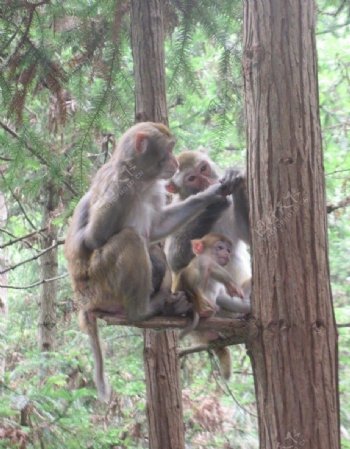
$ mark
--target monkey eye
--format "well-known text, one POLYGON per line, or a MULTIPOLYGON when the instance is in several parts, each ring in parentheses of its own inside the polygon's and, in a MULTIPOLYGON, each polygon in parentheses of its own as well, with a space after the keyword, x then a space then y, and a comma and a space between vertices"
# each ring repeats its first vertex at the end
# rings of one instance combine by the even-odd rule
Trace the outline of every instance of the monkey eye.
POLYGON ((207 164, 205 164, 200 167, 200 172, 202 173, 206 171, 207 169, 207 164))
POLYGON ((196 177, 195 175, 192 175, 190 176, 186 179, 190 182, 191 182, 195 181, 196 177))

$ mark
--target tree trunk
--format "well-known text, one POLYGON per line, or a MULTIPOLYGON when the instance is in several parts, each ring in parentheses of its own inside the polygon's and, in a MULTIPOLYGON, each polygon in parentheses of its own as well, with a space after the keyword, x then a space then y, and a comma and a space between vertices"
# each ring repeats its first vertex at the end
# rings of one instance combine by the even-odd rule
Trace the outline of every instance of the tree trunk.
POLYGON ((165 75, 164 50, 164 30, 163 21, 162 0, 151 0, 147 1, 137 0, 132 0, 131 5, 132 52, 133 52, 136 103, 135 110, 135 118, 137 122, 144 121, 154 121, 161 122, 167 125, 168 121, 166 98, 165 75))
MULTIPOLYGON (((5 287, 0 287, 0 331, 1 335, 6 335, 7 331, 8 299, 8 289, 5 287)), ((0 344, 0 382, 3 382, 5 373, 6 365, 6 344, 4 338, 0 344)), ((6 225, 8 214, 4 195, 0 192, 0 226, 3 227, 6 225)), ((7 264, 6 257, 6 253, 2 249, 0 257, 0 271, 4 270, 7 264)), ((6 286, 8 281, 8 273, 0 274, 0 285, 6 286)))
POLYGON ((330 289, 327 244, 326 209, 318 101, 315 35, 315 6, 313 0, 245 0, 244 24, 244 66, 248 146, 248 172, 252 230, 253 288, 253 313, 257 317, 258 337, 249 342, 255 378, 259 420, 261 448, 336 449, 340 447, 337 354, 337 336, 330 289))
MULTIPOLYGON (((49 351, 53 349, 55 340, 55 333, 57 321, 56 314, 56 299, 57 293, 56 282, 51 282, 42 284, 41 291, 40 310, 39 333, 39 343, 41 351, 49 351)), ((43 227, 48 227, 42 240, 42 248, 44 249, 54 245, 57 241, 57 229, 52 223, 52 212, 57 206, 57 197, 55 189, 52 185, 48 185, 46 195, 47 199, 44 211, 43 227)), ((58 272, 57 247, 46 253, 41 257, 41 279, 50 279, 56 277, 58 272)))
MULTIPOLYGON (((153 449, 184 449, 184 432, 182 408, 182 400, 179 375, 179 362, 176 351, 177 345, 177 333, 171 330, 161 331, 145 330, 144 337, 145 344, 144 351, 144 358, 147 393, 147 412, 149 428, 149 446, 153 449)), ((133 52, 136 98, 135 117, 136 121, 155 121, 168 124, 166 99, 164 57, 164 38, 162 4, 162 0, 132 0, 131 5, 132 44, 133 52)))

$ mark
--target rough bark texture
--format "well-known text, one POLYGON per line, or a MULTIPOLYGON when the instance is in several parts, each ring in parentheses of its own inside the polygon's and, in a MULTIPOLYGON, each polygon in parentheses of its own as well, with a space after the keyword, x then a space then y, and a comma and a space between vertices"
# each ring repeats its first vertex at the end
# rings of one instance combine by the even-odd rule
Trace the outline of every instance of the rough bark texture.
POLYGON ((168 120, 166 97, 164 56, 164 33, 162 7, 162 0, 151 0, 147 1, 137 0, 132 0, 131 14, 132 28, 132 50, 133 54, 136 97, 135 118, 137 122, 144 121, 155 121, 167 124, 168 120))
POLYGON ((339 420, 337 354, 337 337, 330 290, 327 248, 326 207, 324 191, 324 178, 318 106, 317 67, 315 40, 315 6, 313 0, 245 0, 244 72, 248 131, 248 165, 249 195, 251 205, 254 313, 259 319, 259 335, 249 343, 255 376, 259 419, 261 448, 339 449, 339 420))
MULTIPOLYGON (((1 335, 5 335, 7 331, 8 299, 8 289, 4 287, 0 287, 0 331, 1 335)), ((6 365, 6 349, 5 338, 0 343, 0 381, 3 382, 5 373, 6 365)), ((8 215, 4 194, 0 193, 0 226, 4 227, 7 221, 8 215)), ((6 252, 3 250, 1 250, 0 259, 0 271, 4 270, 7 264, 6 257, 6 252)), ((0 275, 0 285, 7 285, 8 279, 8 273, 4 273, 0 275)))
MULTIPOLYGON (((41 291, 39 329, 39 346, 42 351, 49 351, 53 349, 55 338, 55 333, 57 321, 55 304, 56 300, 57 290, 55 282, 42 284, 41 291)), ((42 248, 44 249, 53 245, 57 240, 57 229, 52 223, 52 212, 57 206, 56 202, 57 200, 54 188, 50 184, 47 188, 47 199, 44 212, 43 227, 48 227, 42 240, 42 248)), ((47 279, 57 277, 58 268, 57 253, 57 248, 56 248, 44 254, 41 258, 41 279, 47 279)))
MULTIPOLYGON (((145 335, 145 345, 144 360, 146 376, 148 420, 149 426, 149 444, 151 449, 184 449, 184 432, 182 408, 182 400, 179 375, 179 361, 176 354, 177 338, 176 332, 172 330, 162 331, 146 330, 145 335)), ((136 121, 155 121, 167 124, 168 120, 167 115, 164 58, 164 38, 162 4, 162 0, 131 0, 131 22, 136 98, 136 106, 135 117, 136 121)))
POLYGON ((182 393, 179 378, 180 378, 179 361, 177 354, 177 339, 174 331, 145 331, 144 352, 148 402, 147 413, 149 425, 149 441, 151 449, 179 449, 184 448, 184 434, 182 400, 182 393))

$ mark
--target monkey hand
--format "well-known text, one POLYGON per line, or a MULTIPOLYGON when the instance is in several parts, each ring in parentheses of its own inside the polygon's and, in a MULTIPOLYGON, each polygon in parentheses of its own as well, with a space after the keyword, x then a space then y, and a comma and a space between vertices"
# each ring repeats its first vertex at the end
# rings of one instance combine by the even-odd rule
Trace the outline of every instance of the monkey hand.
POLYGON ((188 300, 187 295, 182 291, 177 291, 179 292, 171 293, 170 295, 165 301, 163 308, 163 315, 172 316, 185 315, 192 311, 193 307, 192 303, 188 300))
POLYGON ((226 184, 224 184, 220 182, 221 183, 216 183, 209 186, 208 188, 201 192, 196 195, 198 198, 202 197, 206 198, 209 204, 214 203, 220 201, 225 197, 231 194, 233 192, 231 192, 226 188, 226 184))
POLYGON ((212 316, 216 314, 216 312, 218 312, 220 308, 215 304, 212 304, 208 302, 208 303, 202 305, 198 312, 200 318, 207 318, 212 316))
POLYGON ((243 290, 234 283, 232 282, 230 282, 225 285, 225 287, 227 292, 229 296, 234 297, 232 296, 237 296, 243 299, 244 298, 244 294, 243 290))
POLYGON ((227 169, 224 176, 220 181, 223 190, 223 194, 228 195, 232 194, 233 193, 244 185, 245 179, 245 175, 240 171, 236 169, 230 168, 231 169, 227 169))

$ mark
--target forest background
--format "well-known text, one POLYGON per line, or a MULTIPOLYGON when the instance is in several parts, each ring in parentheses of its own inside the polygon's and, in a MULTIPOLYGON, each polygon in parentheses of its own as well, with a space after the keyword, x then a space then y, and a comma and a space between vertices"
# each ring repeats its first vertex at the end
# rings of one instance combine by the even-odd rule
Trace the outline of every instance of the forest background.
MULTIPOLYGON (((141 332, 134 328, 104 327, 102 331, 107 361, 107 369, 115 394, 109 406, 98 402, 92 379, 92 362, 87 338, 78 329, 62 247, 69 217, 81 195, 85 192, 94 173, 109 157, 115 141, 134 121, 134 85, 129 23, 129 3, 125 1, 42 1, 35 6, 25 1, 4 2, 0 9, 0 78, 1 100, 0 111, 1 272, 0 278, 1 290, 1 337, 0 348, 2 387, 0 398, 0 448, 147 448, 147 430, 145 412, 145 388, 142 356, 143 346, 141 332)), ((177 137, 177 151, 204 147, 219 165, 245 167, 246 148, 243 107, 242 46, 242 5, 240 1, 170 1, 166 2, 166 72, 170 127, 177 137)), ((339 362, 342 448, 350 448, 350 230, 350 208, 346 208, 350 195, 350 162, 349 139, 350 115, 350 8, 349 2, 319 0, 317 38, 319 70, 320 109, 327 188, 331 280, 337 323, 348 325, 339 329, 339 362)), ((249 359, 244 346, 231 347, 234 364, 232 379, 226 384, 218 373, 216 360, 205 353, 194 354, 182 359, 182 379, 187 441, 190 447, 258 448, 254 387, 249 359)))

